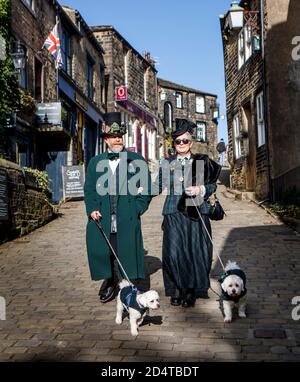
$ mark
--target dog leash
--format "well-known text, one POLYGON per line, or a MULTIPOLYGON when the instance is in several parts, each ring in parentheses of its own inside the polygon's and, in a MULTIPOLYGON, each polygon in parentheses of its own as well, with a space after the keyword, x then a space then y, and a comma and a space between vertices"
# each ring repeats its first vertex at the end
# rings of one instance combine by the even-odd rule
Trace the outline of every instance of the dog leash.
POLYGON ((100 224, 100 220, 94 220, 95 223, 101 232, 105 240, 118 263, 123 274, 127 280, 130 284, 131 285, 133 285, 129 279, 123 267, 114 250, 105 232, 101 223, 100 224))
MULTIPOLYGON (((199 210, 194 200, 194 198, 192 198, 193 203, 196 209, 203 226, 205 229, 208 236, 210 240, 212 245, 213 245, 213 243, 210 233, 209 233, 204 221, 203 220, 203 219, 199 210)), ((219 260, 224 271, 225 271, 225 268, 223 263, 219 255, 217 253, 217 256, 219 260)))

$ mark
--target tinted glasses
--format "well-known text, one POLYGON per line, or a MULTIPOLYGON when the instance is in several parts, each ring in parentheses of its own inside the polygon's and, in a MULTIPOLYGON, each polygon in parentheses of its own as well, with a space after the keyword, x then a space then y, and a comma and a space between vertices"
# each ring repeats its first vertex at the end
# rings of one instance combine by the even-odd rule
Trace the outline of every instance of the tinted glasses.
POLYGON ((187 144, 191 141, 188 139, 176 139, 175 142, 176 145, 185 144, 187 144))

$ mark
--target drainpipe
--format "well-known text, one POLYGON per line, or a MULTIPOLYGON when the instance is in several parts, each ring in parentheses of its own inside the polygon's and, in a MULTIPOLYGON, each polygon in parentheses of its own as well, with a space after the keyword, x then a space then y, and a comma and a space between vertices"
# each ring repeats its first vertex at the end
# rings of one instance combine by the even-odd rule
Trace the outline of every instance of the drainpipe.
POLYGON ((273 186, 271 176, 270 160, 269 131, 268 98, 267 92, 266 75, 265 51, 265 36, 264 23, 265 13, 264 0, 260 0, 260 15, 261 21, 260 19, 261 29, 261 49, 262 63, 263 81, 264 103, 265 128, 266 150, 266 165, 268 184, 268 197, 271 202, 273 201, 273 186))

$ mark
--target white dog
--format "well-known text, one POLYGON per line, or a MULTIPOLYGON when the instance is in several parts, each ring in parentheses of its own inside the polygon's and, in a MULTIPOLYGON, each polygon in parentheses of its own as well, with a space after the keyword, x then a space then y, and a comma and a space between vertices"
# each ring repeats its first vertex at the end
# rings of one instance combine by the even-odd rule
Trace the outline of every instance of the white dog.
POLYGON ((138 336, 138 328, 142 323, 148 309, 158 309, 160 306, 159 300, 159 296, 157 292, 153 290, 148 291, 144 293, 139 292, 132 284, 125 280, 122 280, 119 285, 120 290, 118 294, 117 300, 117 304, 116 323, 121 325, 122 321, 122 315, 125 308, 128 311, 129 315, 131 331, 132 336, 138 336))
POLYGON ((225 273, 220 276, 219 281, 221 283, 222 291, 222 297, 224 312, 224 322, 228 323, 232 322, 232 312, 234 307, 237 306, 238 308, 238 313, 239 317, 246 317, 246 298, 245 296, 247 292, 246 285, 246 277, 244 272, 239 267, 236 262, 228 261, 225 268, 225 273))

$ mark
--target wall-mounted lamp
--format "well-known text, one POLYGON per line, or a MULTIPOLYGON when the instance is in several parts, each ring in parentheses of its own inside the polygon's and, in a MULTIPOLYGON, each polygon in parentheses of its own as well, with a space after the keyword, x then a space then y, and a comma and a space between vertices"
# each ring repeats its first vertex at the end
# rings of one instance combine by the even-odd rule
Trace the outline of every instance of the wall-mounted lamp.
POLYGON ((19 72, 23 69, 25 68, 26 60, 26 50, 23 44, 22 45, 20 41, 16 41, 12 43, 11 43, 9 48, 9 52, 11 57, 12 58, 15 69, 19 72))
POLYGON ((244 17, 244 8, 243 8, 239 6, 239 1, 235 0, 231 3, 231 7, 229 10, 227 14, 227 18, 229 26, 229 29, 240 29, 243 27, 244 17))

